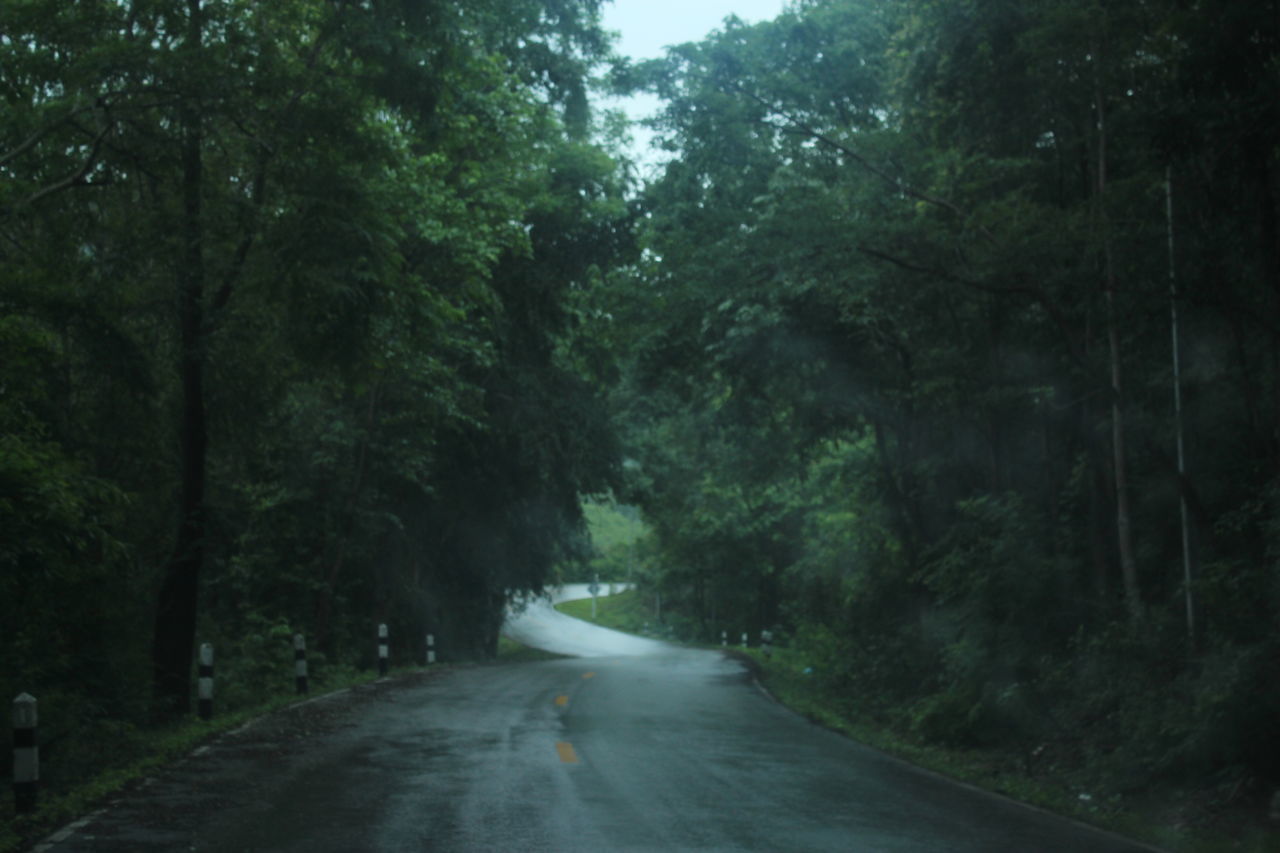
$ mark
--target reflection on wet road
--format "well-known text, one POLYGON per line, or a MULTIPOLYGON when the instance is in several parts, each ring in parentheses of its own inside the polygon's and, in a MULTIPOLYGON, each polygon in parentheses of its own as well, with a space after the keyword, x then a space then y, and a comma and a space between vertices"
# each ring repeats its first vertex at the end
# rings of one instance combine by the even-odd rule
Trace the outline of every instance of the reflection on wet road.
POLYGON ((765 697, 739 663, 714 651, 686 649, 594 629, 537 604, 509 621, 509 634, 574 657, 534 663, 457 668, 433 677, 391 685, 336 706, 325 724, 307 724, 306 748, 284 749, 273 734, 258 754, 241 744, 221 745, 130 798, 56 850, 140 850, 779 851, 1010 851, 1126 853, 1148 849, 941 779, 806 722, 765 697), (178 817, 153 818, 182 804, 178 817))

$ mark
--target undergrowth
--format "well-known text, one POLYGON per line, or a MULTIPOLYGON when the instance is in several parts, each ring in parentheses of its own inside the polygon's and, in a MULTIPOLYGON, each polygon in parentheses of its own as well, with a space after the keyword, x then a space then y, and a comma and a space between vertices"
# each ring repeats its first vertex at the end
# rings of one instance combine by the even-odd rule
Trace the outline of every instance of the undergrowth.
POLYGON ((826 686, 808 658, 793 649, 777 649, 767 660, 758 648, 733 653, 749 661, 761 682, 778 700, 806 718, 921 767, 1031 805, 1183 853, 1266 853, 1280 849, 1280 836, 1241 814, 1234 819, 1221 813, 1215 827, 1195 826, 1186 813, 1212 792, 1166 786, 1139 792, 1123 791, 1108 782, 1106 765, 1092 763, 1083 755, 1071 766, 1043 767, 1039 755, 1024 750, 990 745, 969 748, 932 743, 914 727, 911 712, 870 714, 849 695, 826 686))

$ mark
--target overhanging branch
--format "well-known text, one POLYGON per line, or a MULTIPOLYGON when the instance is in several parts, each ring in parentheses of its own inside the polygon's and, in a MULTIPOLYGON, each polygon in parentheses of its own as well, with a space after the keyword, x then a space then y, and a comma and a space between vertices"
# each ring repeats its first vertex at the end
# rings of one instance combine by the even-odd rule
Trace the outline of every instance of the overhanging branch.
MULTIPOLYGON (((731 84, 734 90, 764 107, 769 111, 783 118, 789 126, 798 130, 818 142, 840 153, 897 190, 912 198, 948 211, 961 219, 969 219, 968 213, 952 201, 916 188, 877 165, 849 146, 834 139, 785 110, 737 84, 731 84)), ((978 230, 986 239, 994 241, 992 235, 983 227, 978 230)), ((765 121, 779 130, 786 129, 765 121)))
POLYGON ((50 185, 39 190, 23 201, 18 203, 15 207, 19 208, 31 205, 43 198, 76 185, 85 184, 84 178, 90 172, 97 162, 99 152, 105 139, 114 128, 114 124, 109 122, 93 139, 89 153, 80 167, 62 179, 50 185))
POLYGON ((1005 286, 991 285, 953 273, 947 270, 920 265, 865 245, 855 247, 860 253, 911 272, 932 276, 945 281, 956 283, 971 289, 986 293, 1005 296, 1019 295, 1028 297, 1044 310, 1058 329, 1067 347, 1069 356, 1078 364, 1083 364, 1084 358, 1072 336, 1065 316, 1043 288, 1032 284, 1005 286))

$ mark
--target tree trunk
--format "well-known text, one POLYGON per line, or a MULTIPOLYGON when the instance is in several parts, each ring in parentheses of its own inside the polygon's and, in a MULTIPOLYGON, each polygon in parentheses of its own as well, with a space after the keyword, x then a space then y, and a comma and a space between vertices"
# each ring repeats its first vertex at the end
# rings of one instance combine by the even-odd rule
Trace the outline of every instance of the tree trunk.
POLYGON ((1131 515, 1127 477, 1125 431, 1123 416, 1121 370, 1119 337, 1114 305, 1114 280, 1109 257, 1108 259, 1107 318, 1112 390, 1112 429, 1114 478, 1118 548, 1126 602, 1132 618, 1136 621, 1142 621, 1142 607, 1132 540, 1131 515))
POLYGON ((1166 194, 1166 220, 1173 376, 1174 413, 1176 444, 1176 466, 1180 489, 1180 513, 1185 611, 1189 645, 1194 652, 1196 644, 1196 612, 1193 585, 1193 559, 1191 548, 1188 503, 1185 490, 1186 474, 1183 409, 1182 404, 1180 344, 1177 304, 1177 281, 1175 259, 1175 243, 1173 223, 1173 202, 1171 169, 1167 167, 1165 184, 1166 194))
POLYGON ((1090 477, 1088 511, 1089 540, 1094 590, 1100 600, 1110 601, 1112 564, 1109 558, 1111 552, 1108 542, 1110 538, 1106 517, 1108 506, 1108 486, 1102 454, 1090 451, 1089 456, 1090 477))
POLYGON ((1273 173, 1271 151, 1263 147, 1256 155, 1259 192, 1260 251, 1264 276, 1275 298, 1272 328, 1272 374, 1273 391, 1272 435, 1268 445, 1272 455, 1273 468, 1276 476, 1280 478, 1280 334, 1275 331, 1280 320, 1280 212, 1277 208, 1277 201, 1273 187, 1273 173))
MULTIPOLYGON (((1112 548, 1108 545, 1113 539, 1108 522, 1112 492, 1107 475, 1109 469, 1105 459, 1105 452, 1095 435, 1095 413, 1091 398, 1087 394, 1081 398, 1078 427, 1086 456, 1087 474, 1087 518, 1089 551, 1093 577, 1093 589, 1100 602, 1110 602, 1112 548)), ((1091 362, 1094 345, 1094 329, 1091 309, 1086 307, 1082 350, 1085 364, 1091 362)))
MULTIPOLYGON (((181 466, 180 511, 175 547, 165 569, 157 603, 152 654, 155 713, 162 718, 190 712, 190 670, 194 645, 200 573, 205 551, 205 524, 204 511, 207 441, 204 384, 205 341, 202 306, 204 285, 201 197, 203 173, 201 117, 189 91, 180 110, 182 155, 183 247, 178 275, 181 401, 181 466)), ((202 36, 201 0, 188 0, 188 30, 185 48, 197 52, 202 36)))
MULTIPOLYGON (((1107 117, 1100 71, 1095 70, 1095 106, 1097 114, 1098 155, 1097 174, 1097 210, 1103 245, 1105 307, 1111 383, 1113 460, 1116 507, 1117 542, 1126 604, 1132 621, 1136 623, 1143 621, 1143 611, 1133 546, 1125 445, 1125 430, 1123 416, 1123 389, 1118 320, 1116 314, 1117 280, 1114 267, 1112 243, 1106 203, 1107 183, 1107 117)), ((1095 51, 1098 65, 1102 62, 1102 50, 1095 51)))
POLYGON ((345 560, 345 550, 355 526, 356 514, 366 475, 368 452, 376 418, 379 384, 375 382, 370 390, 365 420, 365 429, 359 445, 353 482, 344 510, 342 527, 338 534, 335 553, 327 568, 315 610, 315 625, 314 629, 316 646, 330 653, 334 651, 329 646, 332 624, 332 605, 338 586, 338 582, 345 560))
POLYGON ((913 567, 917 566, 917 543, 923 540, 915 524, 913 515, 908 504, 908 498, 895 472, 895 468, 884 426, 876 419, 872 423, 878 459, 884 484, 884 497, 889 506, 903 552, 906 556, 908 565, 913 567))

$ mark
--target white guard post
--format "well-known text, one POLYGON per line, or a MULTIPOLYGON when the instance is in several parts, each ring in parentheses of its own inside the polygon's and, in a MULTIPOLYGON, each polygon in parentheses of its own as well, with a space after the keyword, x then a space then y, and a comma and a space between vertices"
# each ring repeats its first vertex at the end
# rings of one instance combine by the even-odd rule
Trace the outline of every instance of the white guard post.
POLYGON ((296 694, 303 695, 308 693, 308 675, 306 655, 306 642, 303 634, 299 633, 294 636, 295 662, 295 676, 296 694))

